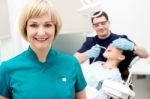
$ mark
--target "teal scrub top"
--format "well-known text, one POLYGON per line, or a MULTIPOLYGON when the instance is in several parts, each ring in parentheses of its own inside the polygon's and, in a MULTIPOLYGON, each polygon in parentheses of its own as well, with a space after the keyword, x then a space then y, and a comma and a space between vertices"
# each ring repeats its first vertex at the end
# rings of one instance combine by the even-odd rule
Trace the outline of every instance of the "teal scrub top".
POLYGON ((75 93, 81 91, 85 88, 87 84, 84 78, 80 65, 76 59, 76 58, 71 55, 64 54, 56 51, 53 49, 51 49, 47 57, 47 61, 43 63, 39 61, 36 55, 30 47, 29 48, 29 49, 17 56, 7 61, 2 63, 0 67, 0 96, 3 96, 14 99, 75 99, 75 93))

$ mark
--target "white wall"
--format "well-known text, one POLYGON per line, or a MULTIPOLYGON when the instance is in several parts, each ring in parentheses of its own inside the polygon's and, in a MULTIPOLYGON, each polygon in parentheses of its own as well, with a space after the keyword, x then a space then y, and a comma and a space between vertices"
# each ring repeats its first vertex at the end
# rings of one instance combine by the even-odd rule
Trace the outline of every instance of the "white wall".
POLYGON ((62 0, 60 3, 60 0, 52 0, 54 4, 57 8, 63 21, 62 33, 69 33, 74 32, 74 33, 78 32, 82 32, 89 31, 89 30, 91 27, 89 23, 90 23, 87 17, 86 17, 79 15, 80 14, 76 11, 81 7, 83 6, 80 4, 80 0, 62 0))
MULTIPOLYGON (((150 47, 148 43, 150 40, 148 36, 148 33, 150 33, 150 28, 149 30, 150 24, 150 11, 148 11, 150 2, 149 0, 102 0, 103 4, 104 5, 102 5, 105 11, 108 12, 110 18, 111 24, 111 31, 115 33, 126 34, 138 44, 142 45, 148 49, 148 51, 150 51, 150 47)), ((1 60, 5 60, 21 52, 26 48, 27 48, 27 43, 25 43, 23 39, 20 37, 19 32, 17 27, 17 23, 16 21, 20 11, 23 6, 28 0, 7 0, 10 18, 9 22, 10 22, 11 33, 11 37, 6 39, 1 42, 1 60)), ((53 0, 54 3, 58 9, 61 15, 63 22, 63 27, 61 33, 81 32, 85 31, 89 31, 91 30, 90 25, 90 20, 87 20, 88 18, 82 16, 77 13, 77 9, 81 7, 80 0, 53 0)))
POLYGON ((148 0, 105 0, 105 2, 103 4, 104 8, 108 13, 110 18, 111 24, 111 28, 112 32, 118 33, 121 34, 127 34, 129 37, 130 38, 138 44, 144 46, 150 53, 150 46, 148 42, 150 42, 149 36, 148 35, 150 32, 150 10, 149 12, 150 6, 150 1, 148 0))
POLYGON ((149 4, 150 6, 150 1, 148 0, 130 0, 130 5, 129 3, 130 11, 129 9, 130 14, 129 12, 129 17, 131 17, 129 21, 130 21, 129 28, 129 32, 128 32, 130 36, 134 38, 137 42, 147 48, 150 53, 150 46, 148 42, 150 42, 149 35, 150 31, 149 27, 150 29, 150 10, 149 12, 150 7, 149 4))
POLYGON ((1 60, 5 60, 10 58, 14 56, 23 51, 26 45, 26 43, 22 43, 23 41, 23 40, 20 36, 18 29, 17 19, 20 11, 22 7, 25 3, 26 0, 7 0, 8 6, 9 19, 10 27, 10 37, 9 37, 5 39, 1 40, 1 60))
POLYGON ((1 12, 0 19, 0 39, 2 39, 6 38, 10 36, 10 30, 9 19, 8 12, 7 1, 5 0, 0 0, 0 14, 1 12))

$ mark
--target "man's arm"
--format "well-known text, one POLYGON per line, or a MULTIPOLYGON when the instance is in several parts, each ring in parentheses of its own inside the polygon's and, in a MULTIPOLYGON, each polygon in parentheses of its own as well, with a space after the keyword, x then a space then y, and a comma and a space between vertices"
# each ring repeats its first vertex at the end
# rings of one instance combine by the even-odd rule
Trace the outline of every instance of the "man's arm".
POLYGON ((115 48, 120 48, 120 49, 132 51, 137 55, 142 58, 148 58, 149 55, 147 51, 144 47, 136 45, 132 42, 124 38, 119 38, 117 39, 112 42, 113 46, 117 47, 115 48))
POLYGON ((74 56, 77 58, 80 63, 82 63, 86 61, 87 59, 91 58, 95 58, 99 56, 101 49, 98 44, 94 44, 96 45, 92 46, 92 48, 82 53, 76 52, 74 56))
POLYGON ((76 52, 74 55, 78 60, 81 64, 82 63, 89 59, 86 53, 82 53, 76 52))
POLYGON ((145 48, 141 46, 135 45, 134 48, 134 53, 140 57, 143 58, 148 58, 149 56, 149 54, 145 48))

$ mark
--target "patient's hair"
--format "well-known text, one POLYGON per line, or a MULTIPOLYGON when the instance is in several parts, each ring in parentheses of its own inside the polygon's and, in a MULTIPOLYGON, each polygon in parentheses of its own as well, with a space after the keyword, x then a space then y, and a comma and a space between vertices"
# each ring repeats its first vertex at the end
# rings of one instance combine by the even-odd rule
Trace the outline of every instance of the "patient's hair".
POLYGON ((123 80, 126 80, 129 74, 129 66, 132 60, 136 55, 133 55, 135 54, 131 51, 123 51, 123 55, 125 56, 125 59, 118 64, 118 67, 121 74, 123 80))

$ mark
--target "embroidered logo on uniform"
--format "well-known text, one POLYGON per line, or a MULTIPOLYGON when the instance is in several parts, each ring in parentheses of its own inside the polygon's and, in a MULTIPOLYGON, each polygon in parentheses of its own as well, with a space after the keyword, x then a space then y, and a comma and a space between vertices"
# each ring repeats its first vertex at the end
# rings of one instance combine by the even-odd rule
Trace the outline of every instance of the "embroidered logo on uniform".
POLYGON ((66 77, 62 77, 62 82, 67 82, 67 78, 66 77))

